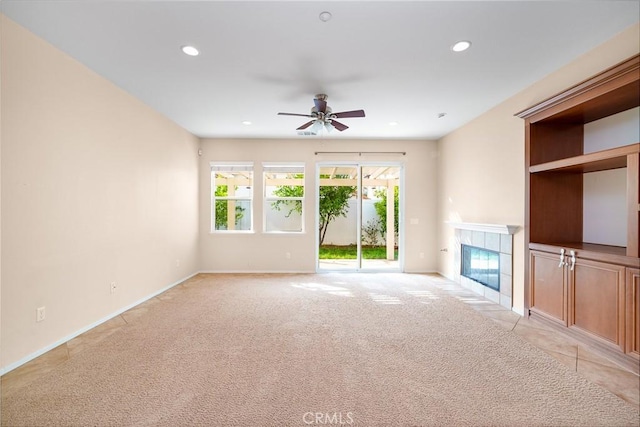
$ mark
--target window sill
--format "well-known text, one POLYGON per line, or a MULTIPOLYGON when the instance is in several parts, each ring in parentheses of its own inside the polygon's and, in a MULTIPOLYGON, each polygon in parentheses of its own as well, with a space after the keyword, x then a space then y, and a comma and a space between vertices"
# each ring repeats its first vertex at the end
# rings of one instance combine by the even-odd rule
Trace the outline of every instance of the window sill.
POLYGON ((210 231, 209 234, 222 235, 241 235, 246 234, 244 235, 251 234, 256 234, 254 230, 217 230, 213 231, 210 231))

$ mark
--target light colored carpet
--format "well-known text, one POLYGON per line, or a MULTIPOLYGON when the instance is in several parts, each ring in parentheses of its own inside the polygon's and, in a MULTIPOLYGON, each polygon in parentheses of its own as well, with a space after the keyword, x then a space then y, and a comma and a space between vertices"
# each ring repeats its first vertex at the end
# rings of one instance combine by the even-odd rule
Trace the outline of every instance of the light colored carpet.
POLYGON ((592 383, 429 283, 429 276, 393 274, 198 275, 151 305, 143 316, 130 316, 129 324, 91 348, 87 348, 36 382, 6 394, 2 402, 3 426, 282 426, 341 425, 372 426, 562 426, 639 425, 639 410, 592 383))

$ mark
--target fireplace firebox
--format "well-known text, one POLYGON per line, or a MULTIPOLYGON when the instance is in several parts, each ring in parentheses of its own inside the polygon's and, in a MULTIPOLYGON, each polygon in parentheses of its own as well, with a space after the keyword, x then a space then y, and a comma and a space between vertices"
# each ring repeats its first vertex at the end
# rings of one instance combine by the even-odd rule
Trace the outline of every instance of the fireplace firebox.
POLYGON ((485 298, 508 309, 512 309, 513 273, 513 236, 519 227, 511 225, 468 223, 450 223, 455 229, 455 236, 453 260, 454 269, 453 279, 463 287, 485 298), (467 246, 487 252, 487 259, 483 261, 467 253, 463 262, 463 246, 467 246), (462 274, 465 264, 470 274, 462 274))
POLYGON ((461 275, 497 291, 500 291, 500 253, 483 248, 466 245, 462 245, 461 264, 461 275))

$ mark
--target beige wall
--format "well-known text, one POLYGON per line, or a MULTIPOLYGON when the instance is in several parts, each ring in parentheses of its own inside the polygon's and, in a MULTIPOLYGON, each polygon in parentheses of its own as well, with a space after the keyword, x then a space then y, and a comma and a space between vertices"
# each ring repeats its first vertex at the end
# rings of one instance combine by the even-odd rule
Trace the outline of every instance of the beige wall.
POLYGON ((514 114, 596 74, 604 69, 638 53, 640 49, 639 25, 635 25, 591 51, 438 141, 440 160, 438 164, 438 191, 440 246, 449 248, 449 252, 439 254, 439 272, 448 277, 452 277, 455 266, 453 262, 453 230, 443 223, 450 220, 471 222, 519 225, 521 230, 514 236, 514 307, 518 312, 524 309, 524 214, 524 121, 514 116, 514 114))
MULTIPOLYGON (((316 184, 314 179, 317 163, 327 161, 384 162, 402 162, 405 169, 405 198, 404 202, 405 224, 405 272, 422 272, 435 271, 437 267, 436 180, 436 143, 431 141, 386 141, 378 140, 366 141, 323 139, 316 136, 292 140, 234 140, 212 139, 203 140, 201 144, 203 151, 200 164, 200 194, 201 270, 206 271, 296 271, 315 272, 315 254, 316 240, 315 217, 316 184), (234 234, 210 233, 211 203, 210 199, 211 189, 210 166, 211 161, 215 162, 252 161, 259 175, 262 162, 304 162, 306 168, 305 233, 283 235, 265 234, 261 232, 262 201, 255 202, 255 214, 256 234, 234 234), (333 154, 315 155, 315 151, 395 151, 406 151, 407 155, 337 155, 333 154), (290 260, 285 257, 286 251, 291 253, 290 260), (417 224, 411 224, 411 219, 417 220, 417 224)), ((257 176, 255 194, 260 196, 262 179, 257 176)))
MULTIPOLYGON (((405 167, 405 272, 439 271, 448 276, 452 274, 452 251, 440 253, 439 248, 451 247, 453 232, 443 221, 450 220, 524 225, 524 179, 523 122, 513 114, 638 52, 639 31, 637 25, 437 142, 427 141, 364 141, 309 138, 290 140, 199 140, 189 133, 21 27, 2 17, 1 34, 1 127, 0 192, 1 244, 0 367, 5 370, 198 271, 315 271, 315 166, 318 161, 401 161, 405 167), (306 233, 299 235, 270 235, 259 233, 240 235, 210 234, 210 161, 305 162, 307 169, 306 233), (407 156, 315 156, 314 151, 407 151, 407 156), (34 311, 41 306, 46 306, 47 320, 36 324, 34 311), (117 292, 111 295, 108 283, 117 282, 117 292), (199 144, 204 154, 198 159, 199 144)), ((523 309, 524 240, 522 230, 515 237, 515 309, 523 309)))
POLYGON ((5 370, 43 350, 198 271, 198 139, 112 84, 8 19, 2 17, 1 64, 2 157, 1 162, 2 208, 2 290, 2 347, 0 364, 5 370), (36 324, 36 307, 46 306, 46 320, 36 324), (117 282, 117 293, 110 294, 111 281, 117 282))

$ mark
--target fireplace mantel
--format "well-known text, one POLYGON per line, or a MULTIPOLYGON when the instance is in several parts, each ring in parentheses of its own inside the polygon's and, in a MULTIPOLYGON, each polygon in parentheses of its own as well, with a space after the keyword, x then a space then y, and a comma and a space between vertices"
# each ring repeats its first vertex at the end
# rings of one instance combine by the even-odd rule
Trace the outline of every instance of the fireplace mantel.
POLYGON ((508 234, 513 235, 518 230, 519 226, 515 225, 491 224, 472 223, 460 222, 455 222, 447 221, 446 223, 454 228, 467 230, 487 232, 501 234, 508 234))

